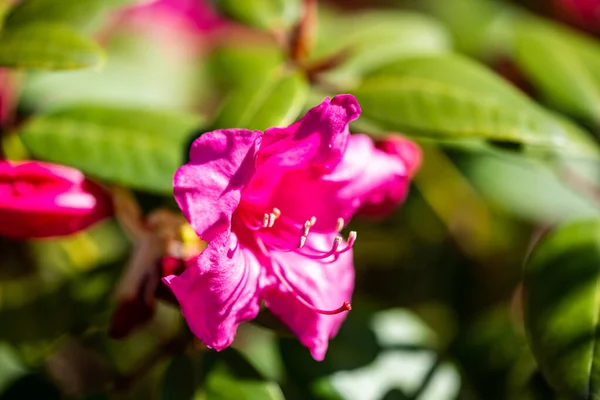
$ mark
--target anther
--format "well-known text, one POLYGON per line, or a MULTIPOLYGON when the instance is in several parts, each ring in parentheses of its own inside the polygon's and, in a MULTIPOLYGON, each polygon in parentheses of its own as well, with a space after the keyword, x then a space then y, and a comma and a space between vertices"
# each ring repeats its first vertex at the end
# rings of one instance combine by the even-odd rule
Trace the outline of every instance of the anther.
POLYGON ((350 231, 348 237, 348 247, 352 247, 354 243, 356 240, 357 236, 357 232, 355 231, 350 231))
POLYGON ((344 219, 340 217, 340 218, 337 219, 336 231, 339 232, 342 230, 345 224, 345 223, 344 219))
POLYGON ((311 225, 310 221, 306 221, 303 228, 303 236, 307 236, 309 233, 310 229, 312 225, 311 225))
POLYGON ((314 216, 312 216, 309 220, 311 226, 314 226, 316 222, 316 217, 314 216))
POLYGON ((269 224, 270 220, 269 214, 267 214, 265 213, 263 217, 262 227, 265 228, 267 228, 269 224))
POLYGON ((307 237, 305 236, 301 236, 300 239, 298 246, 299 249, 303 247, 304 247, 305 243, 306 243, 307 237))
POLYGON ((331 251, 331 253, 334 253, 338 252, 340 247, 343 240, 344 239, 340 236, 336 236, 334 239, 331 251))
POLYGON ((274 207, 276 208, 273 208, 272 213, 275 217, 275 219, 279 218, 281 216, 281 212, 278 208, 274 207))
POLYGON ((272 213, 268 215, 268 228, 272 228, 274 224, 277 217, 276 216, 274 213, 272 213))

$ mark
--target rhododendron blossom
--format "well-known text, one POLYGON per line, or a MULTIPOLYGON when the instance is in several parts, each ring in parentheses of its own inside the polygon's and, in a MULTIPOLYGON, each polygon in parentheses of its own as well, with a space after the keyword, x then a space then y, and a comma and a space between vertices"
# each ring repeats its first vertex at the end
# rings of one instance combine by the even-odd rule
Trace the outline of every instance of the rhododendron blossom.
POLYGON ((264 132, 239 129, 218 130, 204 134, 193 143, 190 153, 190 162, 179 169, 174 177, 174 195, 185 216, 201 239, 211 243, 180 276, 170 275, 164 279, 177 298, 191 330, 209 347, 220 350, 232 343, 238 323, 256 317, 262 302, 287 325, 317 360, 323 360, 330 338, 336 334, 348 310, 354 283, 352 248, 357 234, 351 231, 345 240, 340 233, 348 221, 367 200, 373 202, 374 194, 406 190, 409 167, 399 155, 378 150, 369 136, 349 134, 348 123, 359 117, 360 106, 352 95, 339 95, 313 108, 298 122, 286 128, 270 128, 264 132))
POLYGON ((16 239, 39 238, 68 235, 84 229, 97 222, 111 215, 111 200, 101 187, 87 179, 79 170, 61 165, 31 161, 14 161, 0 160, 0 235, 16 239))

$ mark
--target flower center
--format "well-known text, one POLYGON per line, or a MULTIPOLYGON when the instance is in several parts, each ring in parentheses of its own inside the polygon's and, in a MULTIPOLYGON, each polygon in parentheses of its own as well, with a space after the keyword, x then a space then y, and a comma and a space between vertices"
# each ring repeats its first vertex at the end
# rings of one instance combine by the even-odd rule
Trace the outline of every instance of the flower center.
POLYGON ((285 276, 283 266, 270 251, 293 252, 313 260, 323 260, 323 263, 332 263, 338 260, 339 256, 352 248, 357 238, 357 233, 353 231, 349 232, 347 244, 343 246, 344 240, 340 233, 345 224, 344 218, 338 218, 335 230, 336 235, 329 249, 319 249, 312 245, 308 240, 311 230, 317 222, 317 218, 313 216, 308 219, 301 225, 291 219, 284 216, 279 208, 274 208, 269 212, 263 214, 262 219, 255 217, 256 213, 244 213, 241 217, 245 226, 253 231, 258 232, 254 236, 256 243, 265 256, 269 257, 273 266, 273 272, 280 283, 299 301, 311 310, 321 314, 332 315, 351 310, 351 304, 346 301, 339 308, 332 310, 324 310, 316 307, 308 302, 285 276))

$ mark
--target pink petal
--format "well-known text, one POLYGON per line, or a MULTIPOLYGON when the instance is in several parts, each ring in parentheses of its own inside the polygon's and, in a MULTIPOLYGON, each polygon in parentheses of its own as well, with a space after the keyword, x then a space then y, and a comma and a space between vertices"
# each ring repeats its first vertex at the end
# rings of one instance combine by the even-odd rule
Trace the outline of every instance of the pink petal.
POLYGON ((389 196, 393 197, 393 205, 397 204, 404 198, 408 185, 408 173, 407 168, 400 158, 375 148, 372 140, 367 135, 351 135, 347 149, 339 165, 329 174, 316 177, 306 170, 294 171, 285 175, 272 200, 272 206, 282 210, 282 216, 301 223, 313 216, 318 218, 313 230, 319 232, 329 232, 335 229, 338 218, 343 218, 346 223, 365 202, 372 204, 383 201, 389 196))
POLYGON ((317 176, 333 169, 339 163, 346 148, 349 135, 348 123, 360 116, 360 108, 355 98, 351 95, 340 95, 331 99, 327 98, 319 105, 313 108, 298 122, 288 127, 267 129, 264 133, 260 150, 257 157, 257 171, 244 195, 245 200, 260 208, 264 208, 271 197, 282 176, 290 170, 311 169, 311 174, 317 176))
POLYGON ((231 218, 240 201, 242 191, 252 176, 255 169, 254 162, 257 140, 262 134, 258 131, 250 131, 237 129, 208 132, 204 134, 194 142, 190 151, 190 162, 179 168, 174 177, 174 196, 181 209, 195 231, 203 240, 211 241, 218 235, 231 227, 231 218))
POLYGON ((265 132, 258 159, 258 165, 262 165, 271 158, 276 158, 276 164, 280 167, 298 167, 310 165, 330 172, 339 162, 346 147, 349 135, 348 124, 359 117, 361 111, 358 103, 353 95, 339 95, 331 99, 327 98, 319 105, 311 109, 300 121, 286 128, 269 128, 265 132))
POLYGON ((241 246, 234 233, 224 232, 212 241, 197 259, 195 264, 186 269, 181 276, 170 275, 162 279, 173 291, 181 306, 182 312, 192 332, 204 342, 206 346, 220 351, 232 343, 238 326, 241 322, 253 319, 259 311, 258 287, 261 270, 260 264, 251 251, 241 246))
MULTIPOLYGON (((321 315, 296 298, 300 296, 307 302, 317 308, 330 310, 339 308, 345 301, 350 301, 354 285, 354 272, 352 258, 352 250, 340 255, 337 261, 329 263, 310 259, 294 252, 275 252, 271 253, 274 264, 281 265, 280 275, 284 275, 289 284, 282 283, 277 276, 276 265, 266 271, 271 284, 263 290, 263 296, 267 305, 274 315, 278 316, 310 351, 314 359, 319 361, 323 360, 328 346, 329 339, 335 336, 341 324, 346 317, 347 311, 334 315, 321 315)), ((324 250, 330 248, 334 235, 310 235, 307 245, 324 250)))
MULTIPOLYGON (((364 202, 358 213, 362 215, 379 216, 383 216, 387 214, 400 204, 407 195, 410 183, 408 179, 395 181, 387 185, 382 185, 379 190, 372 193, 364 202)), ((391 135, 376 143, 376 147, 389 155, 397 157, 406 166, 408 177, 414 176, 420 167, 422 160, 422 152, 419 146, 414 142, 400 135, 391 135)))

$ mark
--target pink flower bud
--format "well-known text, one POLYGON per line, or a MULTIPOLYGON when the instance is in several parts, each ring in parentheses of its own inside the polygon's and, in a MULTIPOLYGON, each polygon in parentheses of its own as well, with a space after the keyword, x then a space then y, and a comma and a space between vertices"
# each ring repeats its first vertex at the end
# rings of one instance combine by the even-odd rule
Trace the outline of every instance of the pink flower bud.
POLYGON ((110 198, 102 188, 84 177, 80 171, 70 167, 33 161, 14 161, 0 160, 0 235, 16 239, 40 238, 67 235, 80 231, 111 215, 112 209, 110 198))

